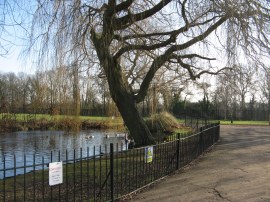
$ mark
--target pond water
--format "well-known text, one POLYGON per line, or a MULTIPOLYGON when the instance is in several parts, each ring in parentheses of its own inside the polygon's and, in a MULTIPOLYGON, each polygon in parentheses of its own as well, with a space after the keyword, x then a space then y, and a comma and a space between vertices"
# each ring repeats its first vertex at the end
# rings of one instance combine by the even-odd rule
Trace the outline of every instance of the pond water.
MULTIPOLYGON (((14 175, 14 170, 10 169, 16 164, 16 167, 33 165, 34 160, 36 165, 42 163, 42 158, 44 158, 44 162, 58 161, 62 161, 77 159, 87 157, 104 153, 109 152, 109 146, 111 142, 115 145, 114 150, 118 145, 118 150, 126 150, 124 133, 118 133, 110 131, 92 130, 85 131, 82 131, 76 134, 72 133, 66 133, 62 131, 37 131, 17 132, 0 134, 0 179, 2 179, 4 175, 3 171, 4 165, 7 170, 5 174, 6 178, 14 175)), ((17 169, 15 174, 22 174, 25 169, 17 169)), ((34 168, 30 166, 26 170, 26 172, 30 172, 34 168)), ((41 169, 43 166, 36 166, 35 169, 41 169)))

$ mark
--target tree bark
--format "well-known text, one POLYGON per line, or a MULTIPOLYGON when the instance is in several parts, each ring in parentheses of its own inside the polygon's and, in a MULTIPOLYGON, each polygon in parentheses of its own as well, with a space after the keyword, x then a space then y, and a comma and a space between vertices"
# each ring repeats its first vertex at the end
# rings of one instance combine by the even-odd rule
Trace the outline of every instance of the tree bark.
POLYGON ((135 100, 130 95, 122 96, 124 95, 120 95, 116 96, 113 96, 118 99, 115 102, 117 106, 120 113, 121 114, 125 124, 129 130, 131 136, 134 138, 136 145, 140 146, 145 145, 153 144, 155 142, 153 137, 152 135, 139 112, 135 103, 135 100))
MULTIPOLYGON (((133 94, 125 83, 122 78, 122 77, 121 73, 116 70, 119 68, 114 68, 110 67, 114 70, 114 73, 107 76, 111 95, 123 119, 125 124, 129 130, 130 135, 134 138, 136 145, 140 146, 145 145, 152 144, 154 143, 154 139, 152 135, 144 121, 137 108, 136 102, 133 94)), ((114 65, 117 66, 117 64, 114 65)))
POLYGON ((98 39, 92 32, 92 39, 98 55, 100 61, 106 75, 110 91, 111 96, 117 107, 123 119, 125 124, 129 130, 130 135, 133 137, 137 146, 147 145, 152 144, 155 142, 153 137, 151 133, 139 112, 137 108, 135 97, 133 92, 126 79, 122 70, 121 66, 118 61, 114 59, 109 50, 108 46, 106 46, 106 39, 102 38, 98 39))

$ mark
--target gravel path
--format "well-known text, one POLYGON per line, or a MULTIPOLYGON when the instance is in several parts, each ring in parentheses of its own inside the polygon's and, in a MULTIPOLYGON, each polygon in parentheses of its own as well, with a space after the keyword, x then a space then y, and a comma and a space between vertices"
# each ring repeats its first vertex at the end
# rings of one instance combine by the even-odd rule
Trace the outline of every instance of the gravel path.
POLYGON ((190 201, 230 201, 249 202, 266 201, 270 202, 270 127, 225 126, 221 126, 221 140, 214 146, 212 150, 201 157, 188 167, 178 173, 168 177, 140 193, 132 197, 131 201, 150 201, 161 202, 159 201, 174 202, 181 201, 185 202, 190 201))

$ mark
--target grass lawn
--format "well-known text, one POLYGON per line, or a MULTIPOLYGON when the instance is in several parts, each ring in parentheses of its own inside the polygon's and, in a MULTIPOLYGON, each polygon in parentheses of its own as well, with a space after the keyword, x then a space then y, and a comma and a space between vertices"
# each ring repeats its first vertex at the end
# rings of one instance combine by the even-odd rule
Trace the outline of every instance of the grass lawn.
MULTIPOLYGON (((54 119, 73 118, 74 118, 74 116, 64 115, 58 115, 40 114, 12 114, 2 113, 1 115, 0 113, 0 117, 9 116, 7 117, 15 119, 18 121, 22 121, 32 119, 45 119, 49 120, 54 119)), ((116 117, 113 120, 112 117, 91 116, 79 116, 79 119, 83 120, 100 121, 112 121, 112 120, 117 122, 122 121, 122 118, 116 117)))
POLYGON ((269 125, 269 122, 267 121, 233 121, 233 123, 230 122, 232 121, 220 121, 220 124, 223 125, 252 125, 265 126, 269 125))
POLYGON ((123 121, 121 117, 111 117, 89 116, 81 116, 75 117, 77 116, 59 115, 53 115, 53 116, 46 114, 12 114, 2 113, 0 116, 0 131, 5 132, 5 131, 38 130, 55 130, 78 131, 78 129, 88 129, 92 128, 99 129, 108 129, 125 130, 124 126, 123 121))

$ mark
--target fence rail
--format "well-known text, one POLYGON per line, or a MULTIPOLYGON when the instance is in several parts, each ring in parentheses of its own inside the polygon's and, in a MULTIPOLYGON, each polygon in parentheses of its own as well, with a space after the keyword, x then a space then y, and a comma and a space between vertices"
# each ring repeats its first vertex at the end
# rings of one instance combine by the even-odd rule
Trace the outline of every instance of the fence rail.
POLYGON ((87 157, 83 156, 82 148, 78 159, 75 150, 73 152, 73 158, 70 158, 70 153, 66 151, 66 158, 62 159, 60 152, 55 156, 51 152, 51 159, 47 163, 42 156, 39 163, 33 154, 33 162, 30 166, 26 163, 22 166, 16 167, 16 156, 14 156, 14 166, 11 168, 6 168, 5 158, 0 166, 0 173, 3 177, 0 181, 0 201, 99 201, 112 201, 121 197, 177 170, 194 160, 219 139, 220 129, 219 123, 215 123, 200 128, 197 133, 187 137, 182 137, 179 133, 176 139, 148 147, 139 148, 128 150, 123 150, 124 146, 110 144, 110 146, 105 146, 105 150, 101 147, 92 149, 94 155, 90 156, 90 149, 87 147, 87 157), (49 181, 50 176, 48 167, 49 163, 54 162, 62 162, 63 166, 62 171, 63 182, 61 184, 50 186, 49 181), (13 177, 7 177, 6 173, 12 171, 13 177), (19 169, 23 169, 23 173, 19 175, 17 174, 19 169), (95 154, 98 148, 101 151, 95 154), (31 167, 31 171, 26 171, 31 167))

